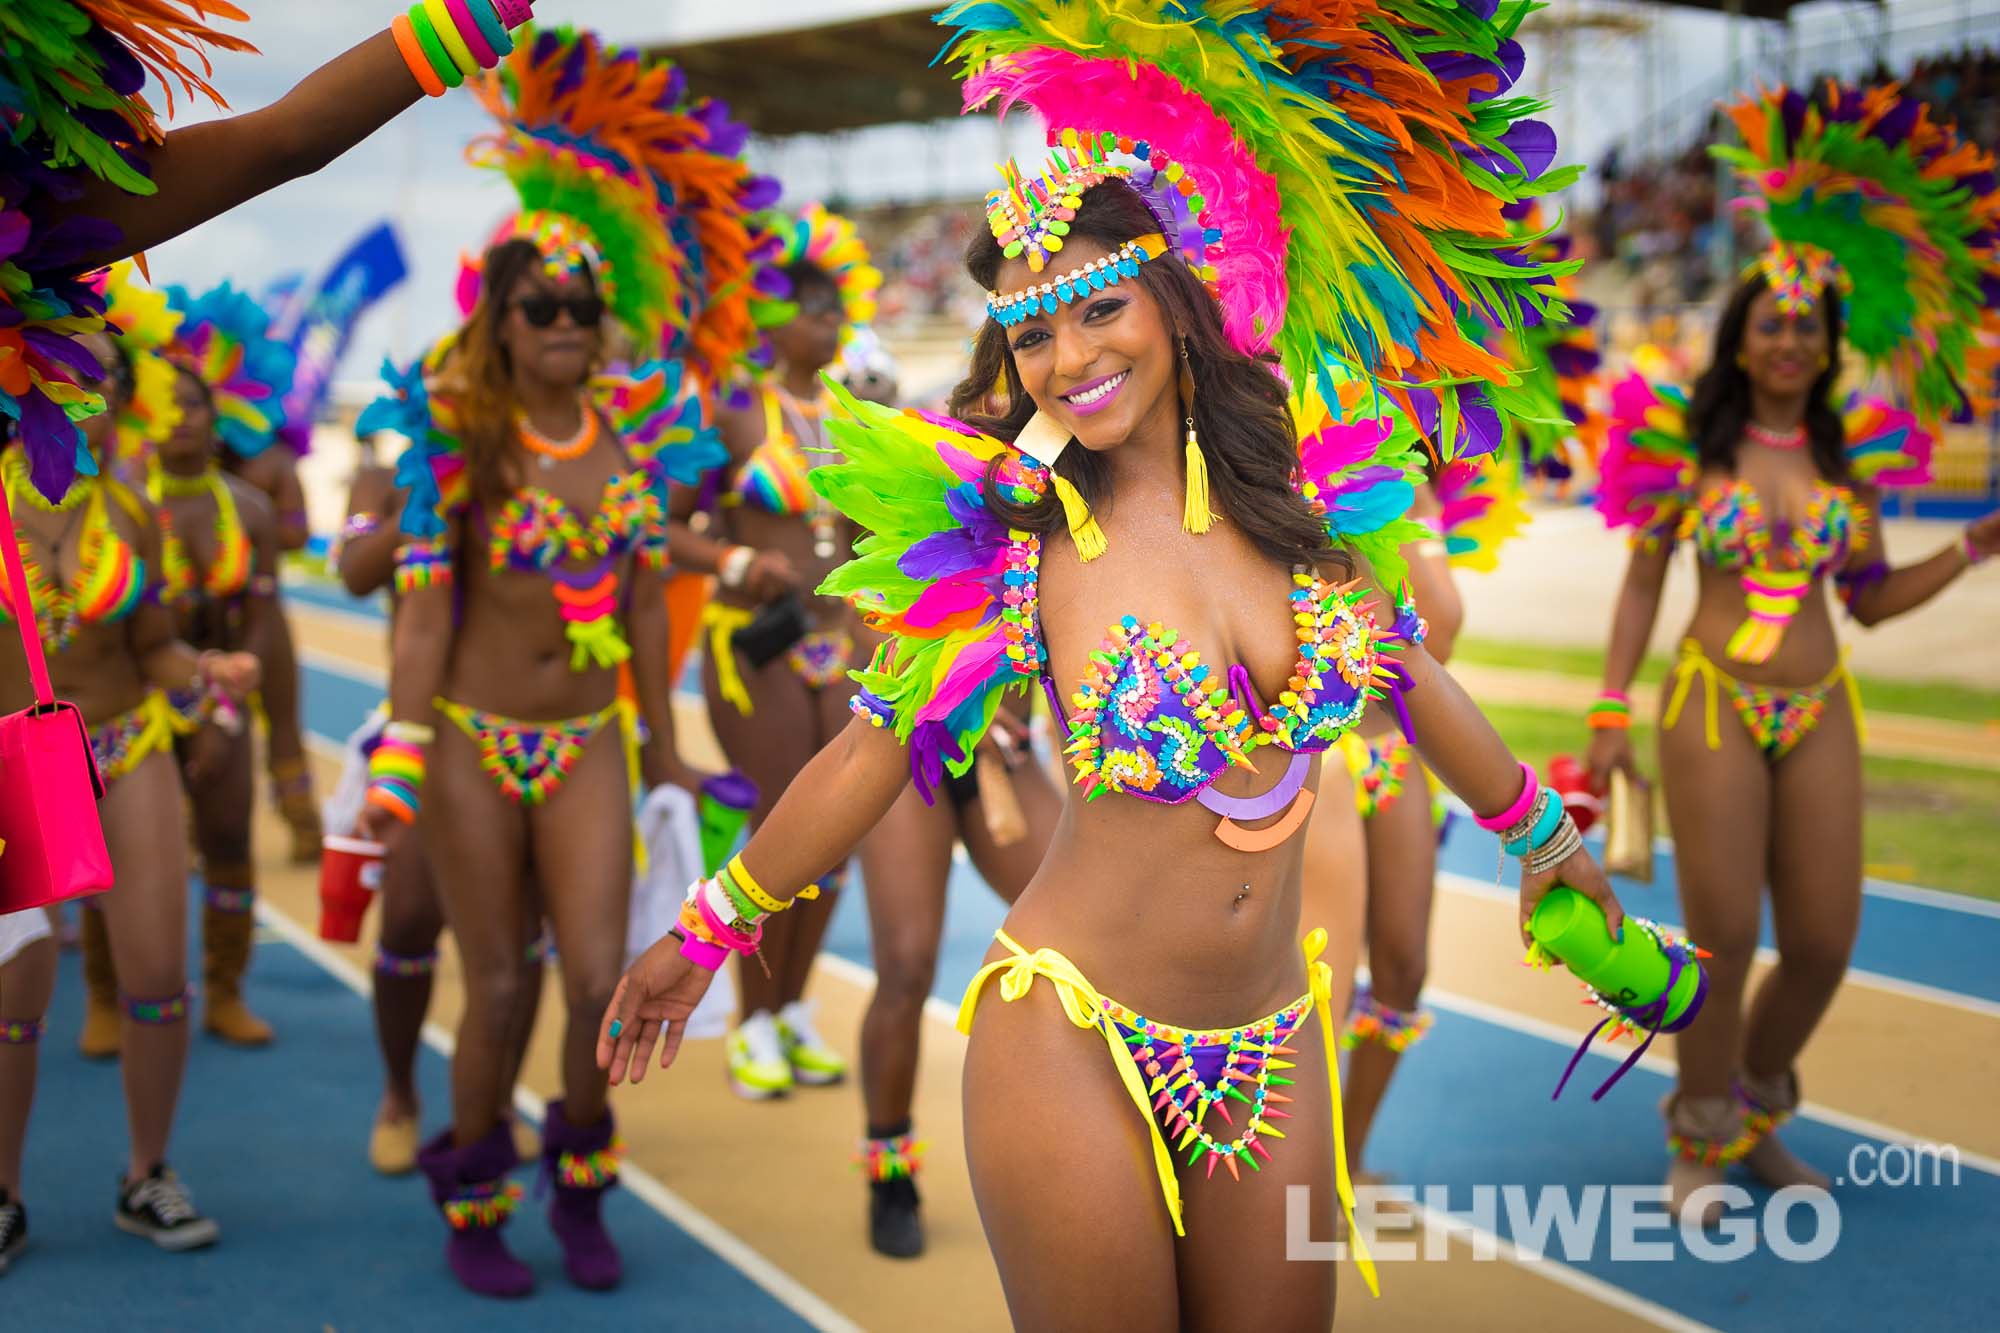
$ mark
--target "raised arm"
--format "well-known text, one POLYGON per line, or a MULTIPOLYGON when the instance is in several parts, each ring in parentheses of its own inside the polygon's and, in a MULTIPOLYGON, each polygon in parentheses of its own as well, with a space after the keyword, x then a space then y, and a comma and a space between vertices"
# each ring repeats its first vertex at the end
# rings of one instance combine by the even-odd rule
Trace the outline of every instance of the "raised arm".
POLYGON ((1900 567, 1890 566, 1879 516, 1879 493, 1870 488, 1858 493, 1856 527, 1866 538, 1857 544, 1836 579, 1842 599, 1856 622, 1871 627, 1910 611, 1931 600, 1975 563, 2000 551, 2000 511, 1969 523, 1958 539, 1917 563, 1900 567))
POLYGON ((120 244, 84 257, 78 268, 95 268, 153 247, 282 184, 322 169, 424 95, 398 50, 394 37, 385 29, 319 68, 274 104, 256 111, 171 130, 164 141, 141 150, 157 192, 141 197, 93 177, 67 209, 71 214, 110 221, 122 230, 120 244))

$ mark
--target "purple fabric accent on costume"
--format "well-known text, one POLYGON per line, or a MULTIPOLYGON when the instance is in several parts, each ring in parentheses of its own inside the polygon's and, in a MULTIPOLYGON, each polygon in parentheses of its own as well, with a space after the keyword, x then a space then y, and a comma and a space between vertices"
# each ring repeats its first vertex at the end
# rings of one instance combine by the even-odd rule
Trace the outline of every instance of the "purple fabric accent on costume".
MULTIPOLYGON (((1162 1034, 1143 1031, 1153 1025, 1136 1015, 1133 1023, 1111 1020, 1113 1029, 1124 1041, 1128 1052, 1144 1082, 1161 1075, 1173 1083, 1181 1072, 1179 1061, 1187 1061, 1203 1090, 1190 1083, 1181 1085, 1164 1103, 1156 1105, 1153 1113, 1170 1133, 1184 1116, 1193 1119, 1199 1096, 1214 1102, 1203 1126, 1219 1140, 1230 1140, 1232 1123, 1238 1132, 1246 1127, 1249 1116, 1263 1114, 1262 1095, 1254 1078, 1269 1057, 1261 1051, 1245 1048, 1237 1051, 1232 1062, 1229 1039, 1223 1034, 1185 1034, 1179 1043, 1162 1034), (1232 1080, 1222 1088, 1216 1085, 1227 1067, 1254 1076, 1249 1080, 1232 1080), (1225 1095, 1225 1087, 1235 1086, 1244 1097, 1242 1102, 1225 1095)), ((1283 1047, 1296 1032, 1309 1006, 1274 1027, 1269 1036, 1272 1045, 1283 1047)), ((1255 1023, 1247 1025, 1235 1035, 1248 1036, 1255 1023)))
POLYGON ((1415 744, 1414 729, 1405 698, 1406 694, 1413 689, 1415 683, 1408 670, 1400 660, 1391 656, 1384 656, 1378 663, 1388 676, 1385 694, 1391 705, 1404 737, 1415 744))
MULTIPOLYGON (((1646 1030, 1644 1038, 1592 1095, 1592 1102, 1599 1101, 1643 1056, 1657 1035, 1676 1033, 1688 1027, 1698 1014, 1706 998, 1708 987, 1708 974, 1696 962, 1696 988, 1690 1002, 1680 1016, 1671 1022, 1663 1021, 1671 1005, 1672 996, 1684 968, 1694 961, 1690 944, 1665 949, 1670 969, 1666 984, 1657 1000, 1645 1005, 1620 1008, 1620 1015, 1646 1030)), ((1590 1030, 1573 1054, 1550 1099, 1558 1099, 1571 1074, 1599 1031, 1615 1020, 1609 1015, 1590 1030)))
POLYGON ((509 564, 522 571, 544 573, 554 582, 575 590, 587 589, 596 584, 616 558, 608 555, 585 571, 573 571, 559 564, 543 571, 531 561, 521 561, 510 547, 509 564))
POLYGON ((1235 797, 1221 793, 1211 786, 1202 789, 1196 797, 1203 807, 1224 818, 1239 821, 1263 819, 1279 814, 1289 808, 1301 789, 1312 761, 1311 756, 1303 752, 1293 754, 1285 772, 1271 789, 1262 795, 1250 797, 1235 797))
POLYGON ((1060 728, 1067 732, 1068 718, 1060 697, 1059 691, 1052 678, 1045 671, 1039 678, 1047 701, 1050 707, 1052 716, 1060 728))
POLYGON ((1228 679, 1232 695, 1253 721, 1260 721, 1266 712, 1256 694, 1254 684, 1246 667, 1238 663, 1230 665, 1228 679))

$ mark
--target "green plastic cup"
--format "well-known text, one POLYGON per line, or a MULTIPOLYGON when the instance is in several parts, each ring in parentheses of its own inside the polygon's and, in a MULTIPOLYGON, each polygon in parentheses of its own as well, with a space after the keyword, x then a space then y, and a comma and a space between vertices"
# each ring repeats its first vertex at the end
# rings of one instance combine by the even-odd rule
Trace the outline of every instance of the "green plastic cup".
MULTIPOLYGON (((1636 927, 1626 931, 1623 943, 1612 938, 1602 907, 1588 897, 1570 888, 1558 886, 1551 889, 1532 913, 1529 929, 1533 939, 1547 952, 1608 1000, 1623 1007, 1638 1007, 1658 1001, 1673 971, 1667 955, 1650 933, 1636 927)), ((1682 968, 1661 1026, 1670 1027, 1685 1014, 1700 988, 1700 968, 1692 966, 1682 968)))

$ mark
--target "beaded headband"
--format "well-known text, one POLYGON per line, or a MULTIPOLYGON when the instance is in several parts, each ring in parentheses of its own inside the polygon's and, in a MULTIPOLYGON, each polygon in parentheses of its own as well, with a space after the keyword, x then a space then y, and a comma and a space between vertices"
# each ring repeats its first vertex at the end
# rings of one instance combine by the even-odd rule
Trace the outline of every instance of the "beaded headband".
POLYGON ((1183 165, 1149 142, 1108 131, 1082 134, 1070 127, 1050 136, 1054 142, 1041 174, 1028 178, 1017 162, 1009 161, 998 168, 1006 184, 986 195, 988 226, 1007 258, 1026 257, 1031 272, 1040 273, 1064 244, 1084 192, 1108 180, 1122 180, 1139 194, 1159 222, 1162 236, 1177 247, 1193 272, 1213 289, 1216 281, 1216 262, 1222 251, 1222 232, 1202 224, 1201 215, 1207 203, 1183 165))
POLYGON ((988 313, 1003 328, 1011 327, 1040 314, 1053 314, 1059 307, 1087 297, 1138 273, 1139 265, 1166 252, 1166 239, 1159 233, 1149 233, 1126 242, 1116 252, 1058 276, 1004 297, 997 292, 989 293, 988 313))
POLYGON ((1798 316, 1810 312, 1830 289, 1845 297, 1853 291, 1853 279, 1832 253, 1820 247, 1806 243, 1789 243, 1774 240, 1747 268, 1746 275, 1761 274, 1775 297, 1779 310, 1787 316, 1798 316))

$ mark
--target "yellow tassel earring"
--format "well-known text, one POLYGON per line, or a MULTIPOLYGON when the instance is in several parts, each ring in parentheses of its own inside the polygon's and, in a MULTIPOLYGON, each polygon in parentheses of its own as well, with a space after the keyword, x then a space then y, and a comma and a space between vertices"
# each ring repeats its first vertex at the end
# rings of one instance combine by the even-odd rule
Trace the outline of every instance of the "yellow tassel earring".
POLYGON ((1184 451, 1185 473, 1184 530, 1193 535, 1205 534, 1215 522, 1209 503, 1209 476, 1205 457, 1200 447, 1192 413, 1195 395, 1195 384, 1185 340, 1181 344, 1180 390, 1185 422, 1185 440, 1184 451))
POLYGON ((1037 410, 1014 441, 1016 449, 1043 465, 1064 510, 1069 532, 1081 561, 1089 562, 1104 554, 1107 547, 1106 537, 1074 484, 1056 472, 1055 463, 1071 440, 1069 434, 1044 413, 1037 410))

